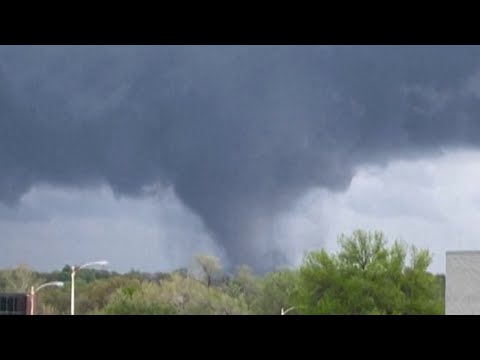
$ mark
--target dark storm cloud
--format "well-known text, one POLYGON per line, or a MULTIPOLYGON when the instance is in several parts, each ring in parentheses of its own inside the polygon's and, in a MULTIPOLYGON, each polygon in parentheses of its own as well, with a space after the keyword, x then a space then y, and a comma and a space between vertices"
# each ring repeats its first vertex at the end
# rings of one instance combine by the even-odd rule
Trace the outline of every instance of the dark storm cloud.
POLYGON ((41 182, 73 186, 88 186, 107 181, 117 193, 136 196, 146 186, 160 182, 173 185, 178 197, 201 217, 219 244, 223 245, 234 263, 264 263, 266 252, 275 250, 269 246, 268 230, 263 240, 251 234, 252 223, 259 218, 268 219, 314 185, 340 191, 347 187, 357 165, 367 162, 381 162, 394 157, 438 150, 440 146, 477 144, 479 140, 478 101, 471 80, 480 68, 480 47, 342 47, 241 47, 237 46, 147 47, 60 47, 0 47, 0 200, 12 204, 34 184, 41 182))

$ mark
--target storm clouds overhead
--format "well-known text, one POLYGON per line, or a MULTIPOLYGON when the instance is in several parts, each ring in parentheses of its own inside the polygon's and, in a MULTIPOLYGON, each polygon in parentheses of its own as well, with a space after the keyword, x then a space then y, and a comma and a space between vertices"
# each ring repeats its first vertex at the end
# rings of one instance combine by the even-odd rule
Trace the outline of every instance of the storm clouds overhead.
MULTIPOLYGON (((139 207, 152 209, 147 217, 133 207, 122 208, 130 222, 135 217, 158 219, 135 232, 132 224, 130 238, 110 234, 96 237, 103 256, 112 246, 127 254, 148 238, 148 229, 171 226, 184 232, 166 230, 161 244, 173 243, 186 251, 200 250, 204 243, 216 248, 233 266, 245 263, 263 270, 279 264, 291 262, 291 254, 309 246, 324 246, 335 220, 333 207, 324 208, 330 199, 351 193, 366 168, 389 172, 400 160, 416 164, 415 183, 421 176, 421 168, 450 154, 467 149, 474 153, 480 144, 480 47, 456 46, 0 46, 0 248, 7 249, 0 257, 0 261, 15 262, 33 245, 4 223, 29 223, 28 216, 51 216, 51 189, 71 195, 62 217, 71 210, 76 214, 83 205, 74 195, 82 191, 101 191, 106 203, 118 201, 148 201, 139 207), (305 244, 299 234, 309 226, 298 207, 314 193, 323 193, 315 220, 318 238, 305 244), (41 210, 28 213, 24 208, 39 191, 47 191, 41 210), (161 203, 182 208, 176 221, 164 221, 165 210, 154 209, 161 203), (429 158, 427 165, 417 162, 429 158)), ((366 217, 379 203, 388 208, 383 213, 404 211, 432 221, 449 216, 428 205, 409 207, 401 197, 386 198, 371 192, 370 197, 348 201, 348 207, 362 205, 366 217)), ((40 232, 36 244, 59 249, 54 258, 74 259, 68 252, 68 237, 40 232)), ((94 248, 87 239, 77 239, 79 252, 94 248)), ((129 267, 127 257, 118 257, 119 267, 129 267)), ((155 255, 154 239, 150 241, 148 258, 155 255)), ((387 194, 399 179, 384 184, 387 194)), ((374 229, 385 223, 380 221, 369 223, 374 229)), ((344 223, 339 231, 348 231, 351 224, 344 223)), ((402 184, 401 191, 408 193, 409 187, 402 184)), ((71 227, 84 227, 72 220, 71 227)), ((465 169, 465 177, 476 174, 465 169)), ((142 257, 134 265, 142 268, 142 257)))

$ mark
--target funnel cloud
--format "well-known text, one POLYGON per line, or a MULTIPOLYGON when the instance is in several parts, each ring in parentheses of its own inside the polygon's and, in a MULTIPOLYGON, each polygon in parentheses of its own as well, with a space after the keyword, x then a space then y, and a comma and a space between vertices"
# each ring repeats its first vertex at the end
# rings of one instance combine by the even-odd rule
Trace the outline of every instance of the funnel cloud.
POLYGON ((480 142, 480 47, 472 46, 0 46, 0 202, 13 208, 33 186, 44 184, 70 188, 90 188, 108 184, 117 196, 142 197, 160 185, 171 188, 180 201, 199 217, 218 246, 223 249, 232 265, 246 264, 265 270, 285 261, 287 256, 275 240, 274 219, 310 190, 318 187, 333 192, 346 192, 358 168, 364 165, 384 166, 391 160, 440 155, 447 148, 476 147, 480 142))

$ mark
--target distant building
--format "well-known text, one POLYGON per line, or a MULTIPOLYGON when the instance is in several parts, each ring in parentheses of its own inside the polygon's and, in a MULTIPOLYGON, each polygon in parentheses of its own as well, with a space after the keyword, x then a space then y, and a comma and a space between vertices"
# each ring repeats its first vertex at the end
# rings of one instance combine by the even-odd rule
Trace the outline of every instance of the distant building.
POLYGON ((30 302, 27 295, 19 293, 1 294, 0 292, 0 315, 26 315, 30 313, 30 302))
POLYGON ((480 251, 450 251, 446 253, 446 278, 445 301, 445 311, 446 315, 480 315, 480 251))

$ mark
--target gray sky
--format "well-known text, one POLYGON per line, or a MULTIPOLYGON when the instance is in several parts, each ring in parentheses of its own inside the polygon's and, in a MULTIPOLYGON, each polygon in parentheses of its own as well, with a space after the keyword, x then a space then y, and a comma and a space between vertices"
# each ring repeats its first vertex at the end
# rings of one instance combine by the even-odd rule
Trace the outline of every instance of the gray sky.
POLYGON ((390 238, 400 237, 407 242, 430 248, 435 254, 434 270, 443 271, 444 249, 476 249, 476 222, 480 193, 476 191, 479 157, 476 151, 480 133, 480 48, 459 46, 286 46, 282 47, 262 46, 88 46, 1 46, 0 57, 0 267, 24 261, 47 269, 94 258, 108 258, 118 270, 137 268, 154 271, 187 265, 192 255, 205 251, 217 253, 233 266, 244 262, 262 270, 284 262, 297 263, 306 249, 324 247, 334 249, 336 235, 360 227, 385 231, 390 238))

